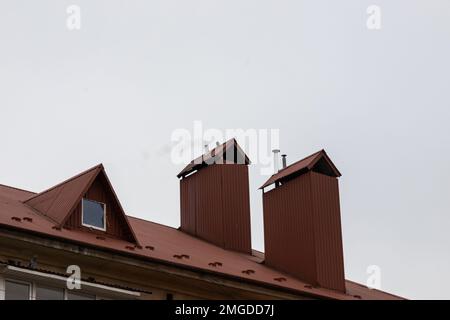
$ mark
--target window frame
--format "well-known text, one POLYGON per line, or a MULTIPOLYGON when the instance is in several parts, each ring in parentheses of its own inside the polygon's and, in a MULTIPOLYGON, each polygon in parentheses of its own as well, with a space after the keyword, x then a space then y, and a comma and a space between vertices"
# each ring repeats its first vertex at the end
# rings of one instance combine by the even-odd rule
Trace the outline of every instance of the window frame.
POLYGON ((34 300, 34 289, 33 282, 23 280, 12 278, 6 277, 8 278, 3 278, 3 289, 4 291, 3 300, 6 300, 6 283, 9 282, 15 283, 18 284, 27 285, 28 287, 29 298, 26 300, 34 300))
MULTIPOLYGON (((98 300, 98 295, 96 294, 91 293, 79 290, 80 289, 73 289, 71 290, 66 288, 64 291, 65 293, 65 298, 64 300, 76 301, 78 299, 69 299, 69 296, 70 294, 82 296, 89 296, 94 298, 92 299, 85 299, 85 301, 90 300, 90 301, 94 300, 98 300)), ((78 301, 80 301, 79 299, 78 301)))
POLYGON ((54 301, 58 301, 67 300, 66 298, 67 294, 66 292, 66 288, 54 285, 43 284, 39 282, 33 282, 34 290, 34 300, 47 301, 53 300, 54 301), (38 293, 37 293, 39 288, 43 289, 59 291, 60 289, 62 293, 62 299, 38 299, 38 293))
MULTIPOLYGON (((66 287, 66 281, 65 277, 57 276, 64 279, 62 283, 55 282, 48 279, 41 279, 37 280, 26 277, 18 277, 4 274, 0 271, 0 302, 6 299, 6 281, 28 285, 29 291, 29 300, 37 300, 37 287, 47 287, 63 290, 63 300, 68 300, 69 292, 75 292, 73 294, 88 295, 94 298, 93 300, 140 300, 141 296, 140 292, 136 295, 132 295, 128 292, 117 292, 111 291, 110 293, 104 292, 100 292, 101 288, 94 287, 81 289, 70 289, 66 287)), ((116 289, 122 291, 128 291, 123 289, 116 289)), ((108 290, 116 288, 111 287, 108 290)), ((97 285, 101 287, 105 285, 97 285)), ((87 283, 82 285, 88 285, 87 283)))
POLYGON ((5 287, 5 279, 0 272, 0 301, 6 300, 4 299, 6 298, 5 295, 6 292, 5 287))
POLYGON ((81 222, 82 226, 90 228, 97 230, 106 232, 106 227, 107 223, 106 218, 107 220, 106 207, 106 203, 101 202, 99 201, 93 200, 86 198, 83 197, 81 201, 81 222), (103 218, 104 223, 104 227, 102 228, 88 224, 85 224, 84 221, 84 204, 83 206, 84 200, 94 202, 103 205, 103 214, 104 220, 103 218))

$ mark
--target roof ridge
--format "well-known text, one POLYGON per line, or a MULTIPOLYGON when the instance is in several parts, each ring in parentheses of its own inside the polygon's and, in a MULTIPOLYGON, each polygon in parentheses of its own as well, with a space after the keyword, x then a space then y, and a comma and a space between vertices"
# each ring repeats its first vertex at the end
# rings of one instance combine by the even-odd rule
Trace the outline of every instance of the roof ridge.
POLYGON ((311 154, 310 155, 303 158, 299 160, 292 163, 284 168, 283 168, 276 173, 272 174, 274 175, 277 174, 294 165, 297 164, 302 161, 306 160, 306 159, 314 157, 323 152, 326 153, 324 149, 322 149, 318 151, 311 154))
MULTIPOLYGON (((251 162, 248 156, 242 148, 237 141, 235 137, 233 137, 218 145, 199 156, 190 161, 177 176, 179 178, 187 175, 193 171, 197 170, 200 167, 205 163, 209 165, 207 161, 211 160, 211 158, 214 162, 216 157, 222 157, 231 147, 236 147, 236 153, 242 153, 244 157, 245 164, 250 164, 251 162)), ((225 158, 222 159, 226 160, 225 158)))
POLYGON ((313 170, 317 163, 323 159, 326 161, 327 165, 331 171, 327 173, 323 172, 324 174, 335 177, 340 177, 341 174, 328 155, 324 149, 322 149, 302 159, 295 162, 273 174, 270 177, 259 189, 263 189, 268 186, 290 176, 294 175, 296 173, 306 169, 308 171, 313 170))
MULTIPOLYGON (((317 158, 318 155, 322 153, 326 156, 328 157, 324 149, 322 149, 305 157, 297 161, 296 161, 285 167, 272 174, 269 178, 259 189, 262 189, 276 182, 277 181, 276 177, 280 175, 282 176, 284 172, 298 164, 309 159, 310 158, 317 158)), ((310 165, 306 166, 309 167, 309 166, 310 165)))
POLYGON ((212 157, 214 152, 214 156, 216 155, 216 151, 223 151, 232 146, 235 144, 238 144, 236 139, 234 137, 220 144, 215 146, 215 147, 208 151, 203 153, 202 155, 194 159, 189 163, 191 163, 198 159, 202 159, 203 162, 206 156, 210 156, 212 157))
POLYGON ((27 202, 41 195, 49 192, 53 190, 58 187, 59 187, 88 173, 94 170, 99 169, 104 169, 103 164, 99 164, 95 166, 78 174, 63 181, 41 192, 37 193, 36 193, 31 197, 23 201, 23 202, 27 202))

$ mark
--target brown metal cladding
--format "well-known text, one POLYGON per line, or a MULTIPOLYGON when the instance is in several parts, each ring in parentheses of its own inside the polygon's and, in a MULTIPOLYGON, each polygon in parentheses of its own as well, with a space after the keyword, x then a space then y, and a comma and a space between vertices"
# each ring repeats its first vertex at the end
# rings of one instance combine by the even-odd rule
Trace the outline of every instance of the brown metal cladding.
POLYGON ((180 213, 181 227, 183 231, 193 235, 197 234, 196 233, 196 216, 195 212, 196 208, 196 180, 197 180, 195 175, 191 175, 183 179, 180 183, 180 213))
POLYGON ((223 203, 223 218, 224 234, 225 248, 233 249, 242 252, 251 253, 251 232, 249 189, 248 172, 248 166, 241 164, 220 165, 222 171, 223 203))
POLYGON ((248 169, 246 165, 230 164, 212 164, 180 180, 181 204, 181 230, 215 244, 224 248, 247 253, 251 253, 250 209, 249 198, 248 169))
POLYGON ((341 228, 337 179, 310 171, 287 182, 263 194, 265 243, 265 263, 268 265, 296 276, 312 284, 335 290, 345 291, 341 228))
POLYGON ((309 174, 301 176, 263 194, 264 228, 265 250, 265 263, 268 265, 291 274, 300 278, 313 285, 318 285, 315 264, 314 230, 313 211, 313 205, 311 201, 311 178, 309 174))
POLYGON ((81 200, 75 209, 65 222, 65 227, 82 229, 91 231, 100 235, 106 234, 114 237, 124 239, 129 241, 133 241, 133 236, 127 226, 127 222, 124 215, 121 214, 119 205, 112 194, 110 189, 107 185, 106 177, 102 174, 99 174, 96 178, 83 197, 84 198, 100 202, 106 204, 106 232, 93 230, 82 225, 82 211, 81 200))
POLYGON ((224 247, 223 218, 223 204, 221 182, 222 178, 221 171, 221 165, 212 165, 203 169, 195 174, 197 177, 195 188, 196 188, 196 235, 213 243, 220 246, 224 247))
POLYGON ((343 291, 345 291, 344 268, 343 252, 340 210, 338 179, 313 172, 311 172, 312 202, 314 206, 313 216, 315 217, 314 221, 316 261, 317 275, 318 283, 328 288, 343 291))

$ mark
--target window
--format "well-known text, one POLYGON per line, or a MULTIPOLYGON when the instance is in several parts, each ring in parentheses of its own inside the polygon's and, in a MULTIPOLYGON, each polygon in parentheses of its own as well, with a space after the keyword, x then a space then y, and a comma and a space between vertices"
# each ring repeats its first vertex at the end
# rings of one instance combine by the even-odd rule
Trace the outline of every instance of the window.
POLYGON ((84 293, 77 293, 68 290, 67 295, 67 300, 94 300, 96 299, 95 295, 92 295, 84 293))
MULTIPOLYGON (((79 300, 111 300, 122 297, 115 292, 106 293, 105 288, 101 289, 104 293, 100 296, 96 294, 97 289, 93 288, 82 290, 71 290, 64 287, 66 283, 65 282, 58 284, 55 282, 44 282, 44 283, 19 279, 8 278, 4 279, 0 273, 0 300, 79 300)), ((130 299, 130 296, 124 294, 121 299, 130 299)))
POLYGON ((82 225, 85 226, 90 227, 101 230, 106 231, 106 222, 105 224, 106 216, 106 204, 95 201, 90 200, 83 198, 82 201, 82 225))
POLYGON ((5 283, 5 300, 29 300, 30 298, 30 284, 26 283, 19 282, 6 280, 5 283))
POLYGON ((60 288, 48 287, 37 285, 36 288, 36 300, 64 300, 64 289, 60 288))

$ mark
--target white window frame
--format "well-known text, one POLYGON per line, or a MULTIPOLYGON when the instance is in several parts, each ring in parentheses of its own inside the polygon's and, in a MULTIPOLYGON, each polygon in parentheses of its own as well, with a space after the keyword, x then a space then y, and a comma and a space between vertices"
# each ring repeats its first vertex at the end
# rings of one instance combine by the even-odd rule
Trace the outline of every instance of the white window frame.
MULTIPOLYGON (((33 281, 33 293, 34 299, 32 300, 37 300, 37 287, 49 289, 54 289, 58 290, 61 289, 63 294, 63 298, 62 300, 67 300, 67 289, 63 287, 54 285, 51 285, 44 283, 33 281)), ((60 301, 62 301, 61 300, 57 300, 60 301)))
POLYGON ((5 300, 5 280, 1 274, 0 275, 0 301, 3 300, 5 300))
MULTIPOLYGON (((36 293, 37 287, 45 287, 59 289, 63 289, 63 300, 69 300, 68 297, 70 290, 66 288, 53 285, 43 284, 38 281, 28 281, 15 278, 4 278, 0 276, 0 301, 6 300, 6 281, 27 285, 29 286, 29 300, 36 300, 37 296, 36 293)), ((114 300, 114 298, 92 292, 87 292, 83 290, 79 294, 84 294, 92 296, 94 300, 114 300)), ((74 290, 77 291, 79 290, 74 290)))
POLYGON ((84 291, 83 291, 76 289, 71 290, 66 288, 65 290, 64 288, 64 300, 69 300, 68 297, 70 292, 73 291, 82 291, 80 292, 75 292, 75 294, 78 293, 81 295, 88 295, 93 297, 94 299, 91 300, 99 300, 97 294, 84 291))
POLYGON ((106 203, 101 202, 89 199, 83 197, 81 203, 81 212, 82 210, 81 218, 81 222, 82 226, 83 226, 97 230, 104 231, 106 231, 106 227, 107 223, 106 218, 107 218, 106 211, 106 203), (83 199, 84 200, 95 202, 103 205, 104 227, 105 228, 102 228, 84 223, 84 208, 83 203, 84 203, 83 199))
MULTIPOLYGON (((67 282, 67 278, 59 275, 49 274, 35 270, 31 270, 13 266, 7 266, 2 270, 0 267, 0 300, 5 300, 5 281, 8 280, 14 282, 26 284, 30 285, 30 300, 36 300, 36 286, 61 288, 64 289, 64 300, 67 300, 69 290, 66 286, 67 282)), ((96 300, 133 299, 138 299, 142 296, 140 292, 117 288, 106 285, 89 282, 81 280, 81 284, 83 288, 78 292, 94 296, 96 300)), ((78 289, 73 290, 78 291, 78 289)))
POLYGON ((0 282, 3 284, 1 285, 0 285, 2 292, 1 296, 0 297, 1 298, 0 300, 5 300, 6 298, 6 282, 11 282, 26 285, 28 285, 29 289, 29 296, 28 300, 35 300, 35 294, 33 282, 26 281, 18 279, 12 278, 2 278, 0 282))

